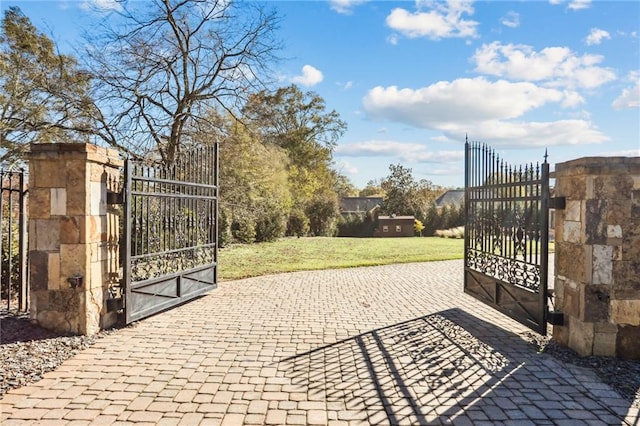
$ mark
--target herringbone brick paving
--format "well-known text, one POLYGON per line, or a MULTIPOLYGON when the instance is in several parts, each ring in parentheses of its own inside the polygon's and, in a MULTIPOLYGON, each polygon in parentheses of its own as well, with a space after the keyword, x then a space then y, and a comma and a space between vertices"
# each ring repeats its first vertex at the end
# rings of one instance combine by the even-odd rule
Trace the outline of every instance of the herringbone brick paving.
POLYGON ((222 283, 218 289, 197 300, 140 322, 101 339, 37 383, 9 392, 0 402, 2 424, 75 425, 87 424, 230 425, 419 425, 423 424, 586 425, 640 424, 637 410, 588 370, 563 363, 537 351, 521 338, 526 328, 462 293, 462 262, 450 261, 363 268, 293 273, 222 283))

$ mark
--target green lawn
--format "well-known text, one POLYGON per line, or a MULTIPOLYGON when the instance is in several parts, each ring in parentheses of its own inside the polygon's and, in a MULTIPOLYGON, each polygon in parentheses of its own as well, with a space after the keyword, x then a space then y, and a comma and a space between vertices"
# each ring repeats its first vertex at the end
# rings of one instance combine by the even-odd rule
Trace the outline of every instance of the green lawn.
POLYGON ((306 270, 315 270, 429 261, 456 259, 462 259, 464 243, 463 239, 435 238, 437 237, 419 238, 316 238, 286 238, 275 242, 246 245, 236 245, 221 249, 219 253, 219 274, 221 280, 230 280, 276 273, 306 270))

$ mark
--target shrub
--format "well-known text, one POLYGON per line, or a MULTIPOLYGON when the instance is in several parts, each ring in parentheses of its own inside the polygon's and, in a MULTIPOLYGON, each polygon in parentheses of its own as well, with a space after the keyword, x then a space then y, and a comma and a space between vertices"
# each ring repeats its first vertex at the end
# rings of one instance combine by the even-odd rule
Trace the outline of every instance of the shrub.
POLYGON ((442 230, 436 230, 435 235, 440 237, 443 238, 452 238, 459 239, 464 238, 464 226, 459 226, 459 227, 442 230))
POLYGON ((287 229, 286 234, 290 236, 302 237, 308 235, 310 227, 309 223, 309 219, 304 212, 300 209, 293 209, 290 214, 287 225, 287 229))
POLYGON ((310 202, 305 211, 306 215, 309 219, 310 231, 313 236, 335 236, 337 231, 337 220, 339 216, 339 208, 336 199, 330 198, 318 198, 310 202))
POLYGON ((255 228, 255 241, 260 242, 269 242, 274 241, 285 235, 286 227, 284 218, 280 212, 276 211, 271 211, 266 213, 258 219, 255 228))
POLYGON ((231 229, 231 224, 226 209, 221 207, 218 213, 218 241, 219 247, 224 247, 228 245, 232 242, 233 237, 231 229))
POLYGON ((247 244, 255 242, 256 238, 256 230, 255 223, 250 220, 240 220, 233 223, 231 228, 233 236, 238 242, 247 244))

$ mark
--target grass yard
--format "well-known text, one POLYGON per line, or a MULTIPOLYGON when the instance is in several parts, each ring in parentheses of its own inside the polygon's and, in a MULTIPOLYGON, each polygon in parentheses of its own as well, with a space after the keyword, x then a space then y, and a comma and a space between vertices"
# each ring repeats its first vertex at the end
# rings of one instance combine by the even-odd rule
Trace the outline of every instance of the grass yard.
POLYGON ((441 260, 463 259, 464 240, 432 237, 418 238, 331 238, 316 237, 312 238, 286 238, 275 242, 245 245, 235 245, 219 250, 219 274, 222 281, 285 272, 343 268, 441 260))

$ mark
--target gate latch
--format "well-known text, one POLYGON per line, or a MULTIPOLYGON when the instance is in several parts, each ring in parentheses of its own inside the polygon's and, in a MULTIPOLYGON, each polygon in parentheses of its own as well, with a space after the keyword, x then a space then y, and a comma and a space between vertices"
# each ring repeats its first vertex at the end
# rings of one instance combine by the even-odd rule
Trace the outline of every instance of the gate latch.
POLYGON ((562 196, 558 197, 554 197, 550 198, 549 203, 549 208, 559 210, 564 210, 566 206, 566 197, 562 196))
POLYGON ((111 204, 113 205, 120 204, 124 204, 124 200, 123 193, 121 192, 116 192, 108 190, 107 191, 107 204, 111 204))

